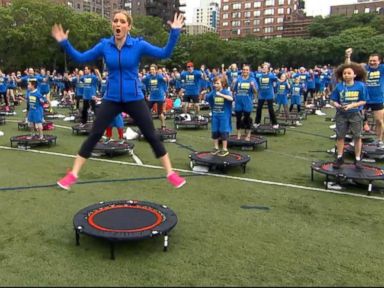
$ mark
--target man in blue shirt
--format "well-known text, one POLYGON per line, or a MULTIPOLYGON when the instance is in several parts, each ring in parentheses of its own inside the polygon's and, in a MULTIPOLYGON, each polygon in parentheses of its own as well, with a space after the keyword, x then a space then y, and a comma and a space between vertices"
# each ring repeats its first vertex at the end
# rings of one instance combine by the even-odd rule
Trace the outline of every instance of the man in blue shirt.
POLYGON ((187 62, 187 71, 183 71, 180 76, 181 78, 182 86, 181 93, 184 93, 183 101, 184 103, 184 113, 188 113, 189 102, 192 102, 194 106, 195 112, 197 114, 199 114, 199 97, 201 80, 203 77, 202 71, 194 70, 194 66, 193 62, 187 62))

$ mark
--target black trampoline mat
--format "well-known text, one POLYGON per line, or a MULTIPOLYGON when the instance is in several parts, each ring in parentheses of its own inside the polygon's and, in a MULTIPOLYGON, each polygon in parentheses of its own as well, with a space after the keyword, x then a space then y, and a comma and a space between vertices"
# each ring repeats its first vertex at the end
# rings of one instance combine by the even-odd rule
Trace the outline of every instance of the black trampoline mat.
MULTIPOLYGON (((376 147, 378 146, 373 143, 367 143, 362 145, 362 152, 369 154, 382 155, 384 158, 384 149, 382 148, 376 147)), ((349 152, 354 153, 355 149, 355 147, 349 144, 348 144, 346 145, 345 146, 345 150, 347 150, 349 152)))
POLYGON ((249 161, 250 157, 246 155, 243 155, 238 153, 230 152, 230 154, 226 156, 220 156, 211 154, 211 152, 199 152, 191 155, 192 160, 201 161, 207 163, 209 163, 215 165, 222 165, 225 163, 232 166, 239 165, 249 161))
POLYGON ((163 218, 159 211, 153 209, 149 207, 141 206, 112 206, 96 211, 88 217, 88 221, 90 225, 99 230, 111 232, 138 232, 152 229, 162 223, 163 218))
POLYGON ((249 141, 246 140, 246 135, 241 135, 241 138, 239 139, 238 140, 237 135, 230 135, 228 141, 228 143, 235 144, 247 145, 262 144, 266 142, 268 140, 264 137, 255 135, 251 135, 249 141))
POLYGON ((333 168, 333 162, 329 162, 321 165, 317 167, 319 172, 330 175, 335 176, 343 176, 347 178, 354 179, 365 180, 384 179, 383 171, 377 167, 367 165, 363 164, 363 169, 357 169, 353 163, 345 163, 338 169, 333 168))

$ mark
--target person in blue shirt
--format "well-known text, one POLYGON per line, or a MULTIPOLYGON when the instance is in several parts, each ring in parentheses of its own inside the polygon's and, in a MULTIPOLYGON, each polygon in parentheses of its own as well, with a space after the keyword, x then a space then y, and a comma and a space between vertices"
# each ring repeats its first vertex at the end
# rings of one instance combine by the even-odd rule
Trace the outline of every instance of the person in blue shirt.
POLYGON ((166 96, 167 86, 166 88, 167 79, 162 73, 158 73, 158 69, 157 65, 153 64, 150 67, 150 74, 144 77, 143 82, 146 87, 146 92, 147 90, 149 95, 148 104, 151 111, 155 104, 157 108, 157 113, 161 122, 161 128, 164 129, 166 128, 165 122, 164 107, 165 100, 166 96))
POLYGON ((290 90, 290 85, 288 80, 287 79, 287 75, 284 73, 282 73, 279 78, 277 83, 276 100, 277 105, 278 103, 278 108, 276 112, 280 112, 281 105, 282 106, 283 106, 286 119, 288 119, 289 115, 288 108, 288 94, 290 90))
POLYGON ((250 116, 253 109, 253 100, 257 92, 257 83, 255 79, 250 76, 250 65, 244 65, 242 71, 242 75, 237 78, 233 84, 233 90, 235 102, 236 125, 237 131, 237 139, 241 139, 241 129, 245 129, 245 140, 250 142, 252 121, 250 116))
POLYGON ((102 40, 92 48, 82 53, 75 49, 68 40, 69 30, 65 31, 60 24, 55 24, 52 28, 52 35, 72 60, 83 63, 90 62, 103 57, 109 74, 107 88, 89 136, 82 145, 71 170, 61 179, 56 183, 61 187, 68 190, 77 181, 79 172, 91 154, 95 146, 102 136, 105 130, 117 115, 124 112, 130 115, 136 123, 153 150, 156 157, 159 158, 166 173, 168 181, 176 188, 183 186, 187 181, 173 170, 169 156, 160 138, 155 132, 151 114, 145 101, 141 88, 139 76, 139 64, 143 56, 158 58, 167 58, 171 55, 179 37, 181 29, 184 24, 184 15, 176 13, 172 22, 168 22, 171 28, 168 43, 163 47, 156 47, 141 38, 134 38, 129 34, 133 23, 131 16, 127 11, 121 10, 115 12, 112 18, 112 26, 113 36, 102 40))
POLYGON ((257 73, 256 78, 257 76, 259 91, 257 106, 256 117, 255 122, 253 126, 256 128, 260 126, 261 119, 262 115, 262 110, 265 100, 267 103, 270 120, 272 124, 274 129, 278 129, 279 127, 273 107, 274 91, 274 83, 277 82, 277 76, 270 72, 270 63, 263 63, 261 69, 262 69, 261 73, 257 73))
POLYGON ((354 63, 346 63, 338 67, 335 73, 337 78, 340 81, 336 86, 332 93, 330 98, 336 110, 335 120, 336 124, 337 146, 337 158, 333 165, 335 169, 340 168, 343 163, 344 141, 346 135, 350 130, 354 138, 355 155, 355 162, 356 168, 362 169, 361 158, 362 142, 361 137, 363 121, 362 111, 366 101, 367 94, 365 84, 361 81, 365 81, 366 73, 361 65, 354 63))
POLYGON ((229 152, 227 148, 227 144, 230 131, 231 133, 231 120, 232 104, 233 98, 227 88, 227 82, 225 78, 220 76, 215 78, 213 82, 215 88, 210 93, 206 95, 206 100, 210 105, 212 113, 212 121, 211 123, 212 137, 214 144, 214 150, 210 153, 223 157, 229 155, 229 152), (219 149, 219 142, 220 138, 222 142, 222 150, 219 149))
POLYGON ((384 64, 381 64, 381 56, 378 54, 371 54, 369 57, 368 64, 365 68, 367 72, 367 79, 366 83, 368 96, 366 107, 367 111, 369 109, 373 112, 376 126, 376 142, 379 147, 384 147, 383 139, 384 129, 384 68, 384 64))
POLYGON ((33 136, 35 130, 38 131, 39 139, 44 139, 43 130, 43 108, 42 110, 43 104, 47 102, 47 99, 41 94, 37 88, 37 82, 33 80, 28 82, 28 89, 29 91, 27 99, 29 106, 28 117, 27 115, 28 125, 33 136))
POLYGON ((187 62, 187 71, 183 71, 180 76, 182 84, 182 88, 179 92, 184 94, 183 98, 184 106, 184 113, 188 113, 190 102, 192 102, 194 107, 195 113, 199 114, 200 109, 199 102, 200 86, 203 75, 201 71, 195 70, 193 62, 187 62))
POLYGON ((9 104, 9 99, 7 93, 8 82, 8 78, 0 69, 0 101, 3 96, 4 99, 6 112, 10 111, 9 110, 10 102, 9 104))

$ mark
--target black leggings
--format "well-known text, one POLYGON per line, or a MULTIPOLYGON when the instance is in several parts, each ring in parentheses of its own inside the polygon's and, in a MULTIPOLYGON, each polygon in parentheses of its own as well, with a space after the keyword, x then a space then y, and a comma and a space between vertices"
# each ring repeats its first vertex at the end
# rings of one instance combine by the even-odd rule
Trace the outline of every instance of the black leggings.
POLYGON ((95 109, 96 105, 95 100, 87 100, 83 99, 83 104, 82 113, 81 122, 82 124, 86 124, 88 120, 88 111, 89 107, 91 107, 93 112, 95 112, 95 109))
POLYGON ((259 99, 256 113, 256 118, 255 122, 256 124, 260 124, 261 120, 262 112, 263 105, 265 101, 267 101, 268 109, 269 114, 272 125, 276 125, 277 123, 276 115, 275 115, 273 107, 273 99, 259 99))
POLYGON ((78 154, 85 159, 90 157, 94 147, 103 135, 106 129, 117 115, 123 112, 127 113, 135 122, 146 139, 149 143, 157 158, 163 157, 167 153, 163 144, 160 140, 160 136, 156 134, 151 114, 144 99, 136 101, 121 103, 104 100, 98 109, 96 118, 89 136, 82 145, 78 154))
POLYGON ((252 112, 237 111, 235 112, 236 116, 236 127, 238 130, 241 129, 247 129, 247 130, 251 129, 252 121, 250 117, 251 113, 252 112), (242 118, 244 114, 244 118, 242 120, 242 118))

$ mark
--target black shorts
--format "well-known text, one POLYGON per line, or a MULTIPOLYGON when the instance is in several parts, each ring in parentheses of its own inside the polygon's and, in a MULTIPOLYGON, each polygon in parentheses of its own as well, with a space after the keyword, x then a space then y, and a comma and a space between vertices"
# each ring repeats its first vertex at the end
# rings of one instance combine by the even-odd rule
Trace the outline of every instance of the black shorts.
POLYGON ((192 102, 195 103, 199 103, 199 96, 197 95, 184 95, 183 98, 183 102, 187 102, 188 103, 192 102))
POLYGON ((379 111, 383 109, 384 107, 383 103, 368 103, 365 105, 365 109, 368 110, 375 111, 379 111))
POLYGON ((157 107, 157 114, 159 115, 163 113, 163 107, 165 102, 163 101, 149 101, 148 104, 150 110, 152 110, 153 107, 156 103, 157 107))

